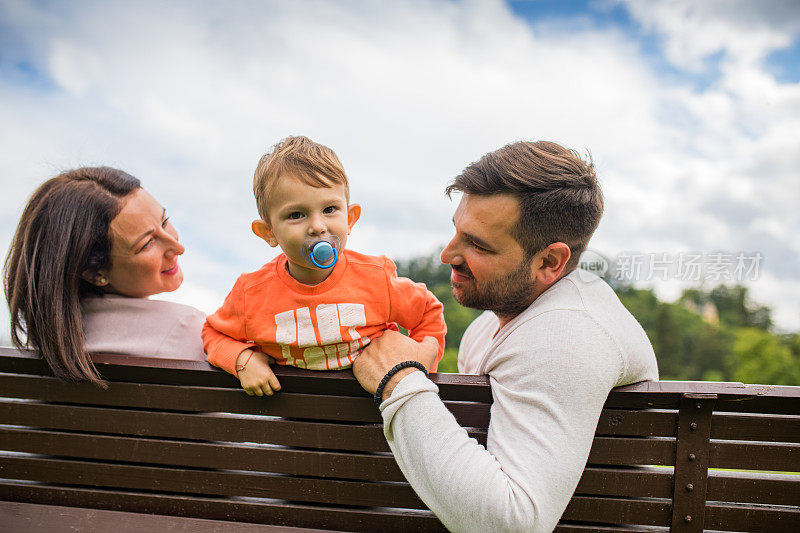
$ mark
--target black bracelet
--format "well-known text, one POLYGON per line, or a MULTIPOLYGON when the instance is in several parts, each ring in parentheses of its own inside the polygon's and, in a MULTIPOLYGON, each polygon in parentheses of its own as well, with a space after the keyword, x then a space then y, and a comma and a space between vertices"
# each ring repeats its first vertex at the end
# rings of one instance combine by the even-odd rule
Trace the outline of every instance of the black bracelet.
POLYGON ((385 386, 394 375, 405 368, 414 367, 422 371, 427 377, 428 373, 427 370, 423 364, 418 361, 412 360, 408 360, 398 364, 388 371, 379 384, 374 395, 374 400, 377 406, 380 406, 382 402, 382 397, 385 386))

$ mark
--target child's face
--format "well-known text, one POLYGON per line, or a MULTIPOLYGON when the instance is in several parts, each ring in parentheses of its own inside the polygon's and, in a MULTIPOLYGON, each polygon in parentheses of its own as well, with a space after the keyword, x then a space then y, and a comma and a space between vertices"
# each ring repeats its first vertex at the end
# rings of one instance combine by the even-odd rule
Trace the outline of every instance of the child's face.
POLYGON ((356 204, 348 205, 345 187, 338 183, 329 188, 311 186, 291 176, 281 176, 271 192, 268 204, 269 221, 256 220, 253 224, 253 231, 272 246, 279 245, 288 258, 290 274, 301 283, 312 284, 321 283, 333 269, 320 269, 309 262, 302 254, 303 244, 310 238, 323 238, 335 235, 340 241, 342 251, 345 247, 348 234, 360 215, 360 207, 356 204))

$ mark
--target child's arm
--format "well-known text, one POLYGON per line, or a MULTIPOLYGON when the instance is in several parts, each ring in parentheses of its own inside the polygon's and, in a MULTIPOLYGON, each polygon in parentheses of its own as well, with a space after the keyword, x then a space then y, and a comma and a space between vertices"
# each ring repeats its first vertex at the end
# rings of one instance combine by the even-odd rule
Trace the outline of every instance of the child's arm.
POLYGON ((386 259, 386 270, 390 301, 390 320, 409 330, 409 337, 421 343, 426 337, 432 337, 438 342, 439 349, 436 359, 430 367, 430 371, 436 371, 439 361, 443 355, 446 330, 442 303, 421 283, 416 283, 406 278, 397 277, 395 264, 391 260, 386 259))
POLYGON ((214 313, 208 316, 201 332, 204 348, 209 363, 221 368, 231 374, 236 375, 235 368, 238 356, 246 349, 258 346, 248 338, 246 331, 246 323, 243 310, 244 294, 241 277, 227 296, 222 306, 214 313))
POLYGON ((257 345, 250 340, 246 333, 246 326, 242 309, 243 295, 241 284, 238 280, 220 309, 213 314, 208 316, 202 330, 204 348, 209 362, 238 377, 245 391, 250 395, 272 395, 273 391, 281 390, 276 377, 269 367, 270 357, 255 349, 257 345))

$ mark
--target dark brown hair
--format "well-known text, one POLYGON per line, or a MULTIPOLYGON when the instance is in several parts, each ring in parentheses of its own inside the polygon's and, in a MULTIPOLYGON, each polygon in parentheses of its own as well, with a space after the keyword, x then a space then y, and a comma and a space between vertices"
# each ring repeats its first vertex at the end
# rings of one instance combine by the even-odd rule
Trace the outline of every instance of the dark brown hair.
POLYGON ((253 188, 259 214, 264 222, 269 222, 267 208, 268 198, 278 179, 288 175, 314 187, 330 187, 335 184, 343 185, 349 202, 349 187, 347 177, 342 165, 334 151, 328 147, 315 142, 304 136, 291 136, 282 140, 261 157, 254 174, 253 188))
POLYGON ((99 385, 103 384, 85 348, 80 299, 90 293, 98 293, 99 289, 82 278, 84 271, 96 276, 99 270, 110 267, 110 248, 109 225, 121 210, 122 198, 140 188, 140 180, 120 170, 107 167, 85 167, 63 173, 43 183, 33 194, 23 212, 4 265, 4 287, 10 312, 12 341, 19 348, 37 348, 56 376, 73 381, 89 381, 99 385))
POLYGON ((467 167, 446 189, 448 196, 455 191, 484 196, 499 194, 511 194, 519 200, 520 215, 513 234, 523 248, 526 260, 554 242, 563 242, 570 247, 571 257, 564 272, 568 273, 577 266, 580 254, 584 251, 601 218, 603 210, 603 199, 590 156, 585 162, 576 151, 567 149, 553 142, 539 141, 512 143, 487 154, 467 167))

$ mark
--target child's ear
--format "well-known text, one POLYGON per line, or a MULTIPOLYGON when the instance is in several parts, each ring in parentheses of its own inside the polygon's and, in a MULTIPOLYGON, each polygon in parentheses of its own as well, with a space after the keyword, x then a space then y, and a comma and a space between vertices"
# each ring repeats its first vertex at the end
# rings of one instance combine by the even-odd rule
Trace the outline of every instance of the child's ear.
POLYGON ((359 204, 350 204, 348 207, 348 224, 350 231, 360 217, 361 213, 361 208, 359 204))
POLYGON ((278 246, 278 242, 273 233, 269 225, 261 219, 257 219, 252 222, 252 230, 254 234, 268 243, 272 247, 278 246))

